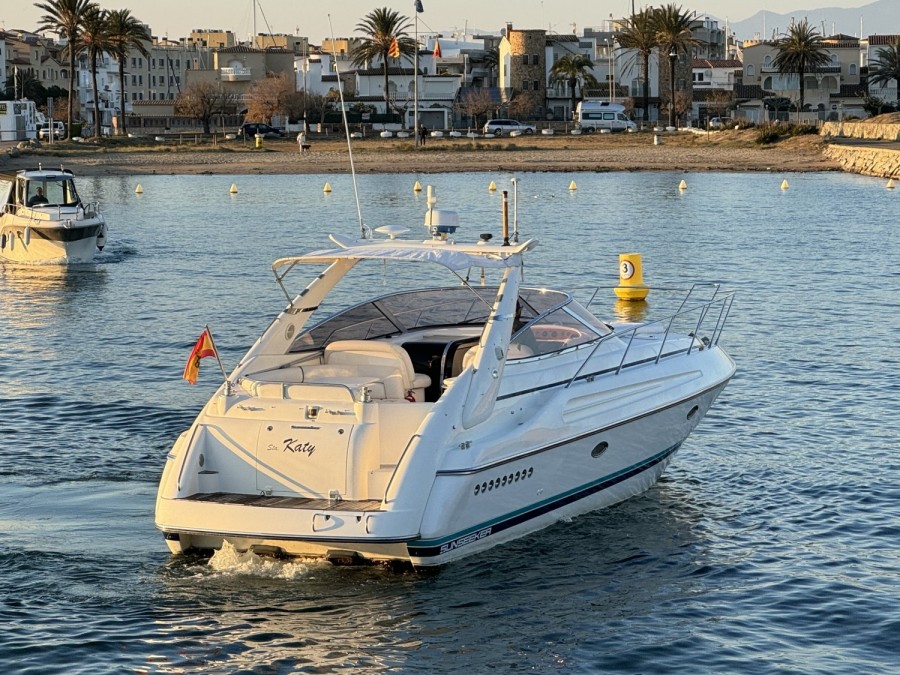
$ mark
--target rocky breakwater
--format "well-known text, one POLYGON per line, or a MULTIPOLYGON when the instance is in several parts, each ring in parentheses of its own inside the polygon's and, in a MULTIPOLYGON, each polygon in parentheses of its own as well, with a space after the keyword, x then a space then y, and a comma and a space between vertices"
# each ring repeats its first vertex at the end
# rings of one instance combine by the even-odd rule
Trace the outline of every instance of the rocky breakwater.
POLYGON ((823 150, 824 155, 839 164, 844 171, 886 178, 900 178, 900 122, 897 115, 887 115, 869 120, 857 122, 829 122, 824 124, 820 132, 823 137, 831 141, 823 150))

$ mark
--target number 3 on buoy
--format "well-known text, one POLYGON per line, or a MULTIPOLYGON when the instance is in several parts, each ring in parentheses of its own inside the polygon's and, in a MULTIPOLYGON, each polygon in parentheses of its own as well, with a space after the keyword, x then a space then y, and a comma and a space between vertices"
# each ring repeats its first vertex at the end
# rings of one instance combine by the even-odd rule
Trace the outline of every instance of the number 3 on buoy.
POLYGON ((643 283, 641 256, 637 253, 619 254, 619 262, 620 274, 619 285, 614 290, 616 296, 621 300, 638 301, 645 300, 650 289, 643 283))

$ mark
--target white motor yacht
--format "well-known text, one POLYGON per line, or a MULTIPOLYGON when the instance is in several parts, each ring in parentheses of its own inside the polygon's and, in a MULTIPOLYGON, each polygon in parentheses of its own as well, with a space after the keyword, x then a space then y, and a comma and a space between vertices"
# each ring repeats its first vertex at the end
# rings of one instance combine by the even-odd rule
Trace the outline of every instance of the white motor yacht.
POLYGON ((66 263, 88 262, 104 247, 106 238, 106 224, 97 203, 83 203, 75 188, 74 176, 70 170, 37 168, 18 171, 14 174, 0 174, 0 260, 18 263, 66 263))
POLYGON ((397 238, 398 228, 384 228, 390 237, 353 239, 332 235, 333 248, 274 261, 273 272, 289 301, 169 451, 158 491, 155 520, 172 552, 209 551, 228 545, 262 554, 324 557, 338 564, 403 561, 419 568, 437 566, 539 530, 559 520, 615 504, 650 488, 736 371, 733 361, 718 344, 734 296, 715 287, 700 300, 696 288, 688 292, 679 310, 663 320, 612 327, 567 292, 524 287, 522 266, 537 242, 501 243, 456 241, 455 226, 437 224, 426 241, 397 238), (454 283, 350 300, 335 288, 343 279, 370 268, 349 290, 371 289, 375 278, 393 278, 394 265, 440 267, 454 283), (308 286, 296 295, 287 291, 286 277, 309 265, 318 268, 308 286), (343 309, 325 311, 337 294, 343 309))

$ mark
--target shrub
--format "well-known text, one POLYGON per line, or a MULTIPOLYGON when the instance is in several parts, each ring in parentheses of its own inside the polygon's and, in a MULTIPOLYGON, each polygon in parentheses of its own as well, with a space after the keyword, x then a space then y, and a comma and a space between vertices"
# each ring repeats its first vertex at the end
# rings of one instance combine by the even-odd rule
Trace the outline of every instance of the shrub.
POLYGON ((818 135, 818 130, 816 126, 811 124, 791 124, 785 132, 791 137, 805 135, 818 135))
POLYGON ((764 145, 776 143, 780 137, 779 131, 772 127, 761 127, 756 137, 755 141, 757 144, 764 145))

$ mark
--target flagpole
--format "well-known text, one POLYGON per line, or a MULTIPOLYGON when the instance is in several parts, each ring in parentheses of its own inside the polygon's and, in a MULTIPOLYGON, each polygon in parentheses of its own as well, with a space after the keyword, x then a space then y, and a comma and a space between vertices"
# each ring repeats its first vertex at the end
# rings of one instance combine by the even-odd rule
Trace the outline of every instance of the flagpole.
POLYGON ((214 340, 213 335, 208 325, 206 325, 205 328, 210 338, 216 358, 222 372, 224 380, 228 385, 228 377, 220 357, 214 340))
POLYGON ((418 148, 420 144, 418 116, 418 92, 419 88, 418 75, 418 54, 419 50, 418 39, 418 9, 422 4, 414 4, 415 24, 415 43, 414 66, 414 129, 415 147, 418 148))

